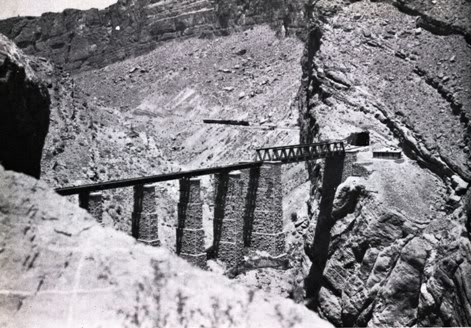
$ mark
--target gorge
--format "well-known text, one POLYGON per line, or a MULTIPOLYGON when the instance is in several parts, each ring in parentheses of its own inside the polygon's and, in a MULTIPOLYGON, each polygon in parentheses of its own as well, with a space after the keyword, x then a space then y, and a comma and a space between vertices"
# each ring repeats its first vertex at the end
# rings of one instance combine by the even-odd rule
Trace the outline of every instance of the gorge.
MULTIPOLYGON (((469 117, 471 109, 471 4, 468 0, 314 1, 246 1, 242 0, 186 1, 123 0, 105 10, 73 11, 0 21, 0 31, 26 53, 31 69, 45 82, 38 93, 48 92, 51 98, 31 96, 51 105, 50 123, 41 163, 41 179, 54 187, 165 173, 248 160, 255 148, 287 144, 308 144, 325 140, 349 140, 353 134, 369 132, 368 144, 350 147, 355 154, 351 169, 358 173, 343 180, 321 160, 291 165, 283 169, 283 216, 289 269, 259 268, 234 276, 232 282, 300 302, 336 326, 471 326, 471 256, 468 184, 471 180, 469 117), (218 126, 201 123, 205 118, 251 122, 249 126, 218 126), (386 150, 402 151, 402 159, 375 159, 372 153, 386 150)), ((161 246, 174 251, 178 185, 170 182, 156 188, 161 246)), ((124 190, 104 194, 103 225, 131 234, 132 191, 124 190)), ((213 223, 214 181, 209 178, 201 181, 203 225, 208 232, 213 223)), ((6 168, 28 173, 18 166, 6 164, 12 148, 4 147, 0 160, 6 168)), ((5 79, 8 64, 1 65, 0 95, 6 94, 5 79)), ((3 129, 6 140, 17 140, 11 131, 3 129)), ((210 265, 210 271, 225 272, 217 263, 210 265)), ((0 253, 5 264, 10 253, 0 253)), ((6 195, 0 204, 10 202, 6 195)), ((35 103, 25 106, 41 108, 35 103)))

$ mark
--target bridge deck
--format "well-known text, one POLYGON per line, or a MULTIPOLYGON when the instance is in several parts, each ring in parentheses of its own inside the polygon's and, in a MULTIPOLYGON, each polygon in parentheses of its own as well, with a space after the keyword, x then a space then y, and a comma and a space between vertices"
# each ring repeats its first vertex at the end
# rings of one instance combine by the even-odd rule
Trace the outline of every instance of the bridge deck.
POLYGON ((216 167, 169 173, 165 174, 143 177, 109 181, 105 182, 60 188, 54 190, 58 193, 65 196, 89 192, 94 192, 119 188, 132 187, 137 185, 150 184, 160 182, 194 177, 198 176, 214 174, 239 170, 260 166, 264 163, 260 161, 216 167))
POLYGON ((220 173, 252 168, 262 165, 263 162, 270 161, 286 163, 290 163, 310 160, 314 160, 337 155, 343 155, 345 152, 343 141, 335 141, 331 142, 325 142, 313 144, 273 147, 256 149, 257 154, 255 161, 230 165, 208 168, 157 175, 152 176, 110 181, 84 185, 59 188, 55 191, 63 196, 78 194, 82 194, 106 190, 129 187, 160 182, 220 173))

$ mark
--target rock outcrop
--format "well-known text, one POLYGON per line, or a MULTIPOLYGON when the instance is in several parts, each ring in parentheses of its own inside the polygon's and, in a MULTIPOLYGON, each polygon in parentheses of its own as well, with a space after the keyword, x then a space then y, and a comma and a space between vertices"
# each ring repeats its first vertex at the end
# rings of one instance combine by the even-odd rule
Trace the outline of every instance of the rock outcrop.
POLYGON ((319 1, 312 15, 319 18, 311 26, 303 63, 303 82, 298 99, 303 142, 310 142, 319 138, 346 138, 351 128, 368 127, 372 135, 372 146, 393 145, 401 147, 407 157, 402 162, 374 161, 366 148, 361 155, 372 176, 349 179, 338 187, 335 199, 323 187, 325 176, 321 165, 308 164, 312 186, 310 231, 306 236, 307 252, 314 264, 305 285, 311 307, 337 326, 469 326, 471 322, 471 290, 468 283, 471 275, 471 252, 469 214, 462 203, 469 198, 463 196, 471 177, 469 149, 470 141, 468 117, 471 113, 470 81, 469 13, 471 9, 469 1, 409 1, 380 2, 360 1, 351 3, 319 1), (318 219, 327 208, 330 214, 323 217, 328 222, 320 230, 318 219), (324 240, 324 250, 312 249, 320 240, 324 240))
POLYGON ((130 237, 108 228, 103 228, 84 211, 56 194, 44 183, 18 173, 6 171, 0 167, 0 229, 2 237, 0 243, 0 266, 2 273, 0 277, 0 325, 7 327, 29 327, 38 325, 50 327, 98 327, 102 326, 125 327, 243 327, 331 327, 329 323, 321 320, 313 312, 288 300, 271 296, 235 285, 222 276, 202 271, 191 266, 183 260, 161 248, 154 248, 138 244, 130 237))
MULTIPOLYGON (((123 1, 103 11, 66 11, 62 14, 46 14, 39 18, 16 18, 0 22, 0 31, 10 36, 27 52, 49 57, 69 70, 86 70, 147 52, 165 40, 195 36, 211 37, 256 24, 268 22, 279 28, 280 35, 303 24, 304 18, 313 18, 302 63, 303 77, 298 99, 302 142, 308 143, 321 138, 343 139, 359 129, 369 131, 372 146, 400 146, 406 156, 400 161, 372 161, 365 149, 357 155, 364 160, 366 175, 348 179, 333 192, 333 183, 323 189, 324 166, 308 162, 312 193, 309 205, 311 219, 302 222, 306 253, 314 264, 305 285, 310 307, 337 326, 471 326, 471 256, 468 184, 471 180, 469 118, 471 107, 469 0, 421 0, 363 1, 321 0, 304 5, 303 1, 123 1), (319 212, 325 221, 319 225, 319 212)), ((12 272, 24 270, 21 283, 31 289, 18 291, 17 285, 8 285, 2 299, 10 314, 19 310, 18 320, 29 320, 32 309, 49 310, 40 306, 42 302, 68 308, 55 312, 70 322, 76 322, 86 310, 80 307, 87 294, 93 294, 91 306, 104 311, 86 312, 90 318, 100 320, 110 312, 123 314, 112 319, 130 326, 152 324, 150 316, 170 325, 202 323, 217 326, 232 320, 234 325, 245 323, 257 296, 246 290, 229 300, 212 293, 205 274, 199 272, 185 273, 187 266, 164 251, 137 246, 128 238, 85 221, 72 228, 64 217, 76 218, 65 204, 61 213, 51 207, 44 216, 38 201, 20 215, 4 214, 5 231, 18 231, 17 217, 26 241, 24 250, 0 245, 0 256, 17 257, 18 262, 4 264, 12 272), (68 267, 90 267, 91 274, 72 277, 68 267), (48 267, 42 263, 43 253, 59 274, 51 283, 48 267), (49 246, 40 243, 38 230, 47 232, 49 246), (214 304, 213 310, 224 315, 209 313, 205 304, 214 304), (70 296, 78 306, 59 301, 70 296), (117 248, 109 247, 110 239, 119 240, 117 248), (93 242, 94 254, 82 245, 93 242), (75 292, 67 295, 72 280, 75 292), (189 323, 192 313, 201 313, 189 323), (209 294, 196 295, 203 290, 210 290, 209 294), (71 251, 65 255, 57 251, 71 251)), ((129 66, 112 80, 127 86, 149 68, 129 66)), ((78 137, 84 152, 99 139, 100 131, 96 129, 86 144, 78 137)), ((70 118, 81 115, 74 105, 74 112, 62 120, 65 132, 70 118)), ((211 276, 211 280, 224 285, 232 294, 236 287, 229 287, 224 279, 211 276)), ((273 307, 264 302, 258 315, 272 313, 273 307)), ((84 120, 92 126, 100 125, 91 112, 84 120)), ((92 163, 102 148, 95 147, 88 155, 92 163)), ((51 148, 49 156, 54 157, 65 147, 51 148)), ((89 177, 97 180, 101 170, 94 168, 89 177)), ((78 153, 74 147, 62 154, 78 153)), ((223 69, 221 74, 232 74, 230 69, 223 69)), ((117 111, 106 117, 111 122, 117 111)), ((52 169, 63 166, 57 160, 52 169)))
POLYGON ((30 65, 29 59, 11 42, 0 34, 0 163, 7 169, 25 173, 39 179, 40 173, 40 161, 46 135, 49 127, 50 99, 46 86, 42 83, 30 65))
POLYGON ((81 70, 100 67, 121 60, 146 53, 153 49, 161 42, 170 39, 192 37, 209 37, 228 33, 240 27, 244 28, 263 23, 270 23, 280 30, 296 31, 302 28, 304 9, 302 0, 290 1, 283 0, 271 1, 266 0, 248 1, 218 0, 165 1, 161 0, 122 0, 104 10, 91 9, 86 11, 74 10, 66 10, 62 13, 47 13, 40 17, 12 18, 0 22, 0 32, 16 42, 26 53, 50 58, 57 64, 62 65, 68 70, 81 70))

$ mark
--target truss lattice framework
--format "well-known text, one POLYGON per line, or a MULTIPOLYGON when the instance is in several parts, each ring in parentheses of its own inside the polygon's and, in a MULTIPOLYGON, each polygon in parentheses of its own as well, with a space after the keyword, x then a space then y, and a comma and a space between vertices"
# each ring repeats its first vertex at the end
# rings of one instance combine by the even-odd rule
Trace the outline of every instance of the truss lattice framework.
POLYGON ((285 163, 297 162, 320 159, 333 156, 343 156, 345 153, 344 145, 342 141, 336 141, 332 142, 325 142, 312 144, 284 146, 278 147, 273 147, 256 149, 256 161, 279 161, 285 163))

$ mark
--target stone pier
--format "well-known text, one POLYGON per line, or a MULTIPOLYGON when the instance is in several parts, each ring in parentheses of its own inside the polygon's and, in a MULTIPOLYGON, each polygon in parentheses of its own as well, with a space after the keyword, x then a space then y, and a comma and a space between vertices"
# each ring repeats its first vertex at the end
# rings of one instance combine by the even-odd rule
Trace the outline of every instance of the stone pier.
MULTIPOLYGON (((343 162, 343 167, 342 171, 338 170, 338 173, 341 174, 341 182, 343 183, 347 178, 351 176, 355 176, 354 171, 354 165, 357 160, 357 158, 358 150, 346 150, 343 159, 341 157, 337 156, 334 157, 334 160, 338 160, 343 162)), ((326 161, 326 166, 328 163, 330 167, 331 165, 331 161, 326 161)))
POLYGON ((228 267, 232 268, 236 267, 242 262, 244 254, 244 210, 243 183, 240 170, 229 173, 223 173, 216 175, 214 221, 214 253, 217 259, 225 263, 228 267))
POLYGON ((102 224, 103 212, 103 196, 102 192, 94 192, 92 193, 86 192, 79 194, 79 206, 87 211, 95 218, 98 223, 102 224))
POLYGON ((281 163, 272 163, 266 162, 257 170, 247 170, 245 173, 245 192, 246 196, 245 205, 245 231, 247 235, 245 244, 253 250, 264 251, 273 257, 281 257, 285 256, 285 235, 283 231, 283 196, 281 176, 281 163))
POLYGON ((260 174, 260 167, 255 167, 250 169, 242 171, 243 190, 244 200, 244 246, 248 248, 250 246, 253 227, 253 221, 257 198, 258 182, 260 174))
POLYGON ((158 216, 156 212, 155 191, 155 185, 150 184, 148 185, 138 185, 134 187, 134 209, 132 215, 132 236, 136 238, 140 242, 153 246, 160 246, 160 242, 158 234, 158 216))
POLYGON ((180 179, 180 198, 178 206, 178 216, 177 237, 176 250, 178 255, 193 264, 202 268, 206 267, 207 256, 205 249, 205 238, 203 226, 202 203, 200 192, 200 179, 180 179))

